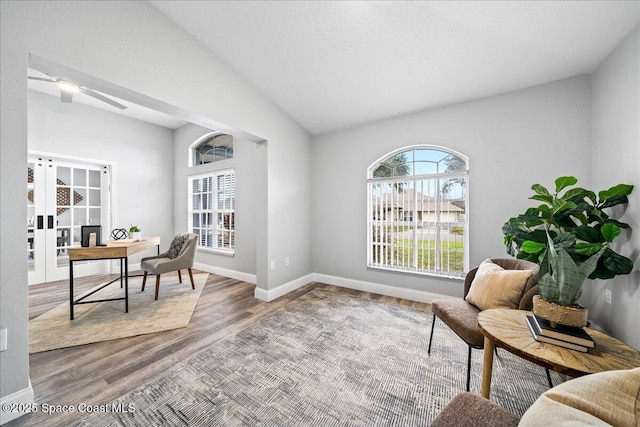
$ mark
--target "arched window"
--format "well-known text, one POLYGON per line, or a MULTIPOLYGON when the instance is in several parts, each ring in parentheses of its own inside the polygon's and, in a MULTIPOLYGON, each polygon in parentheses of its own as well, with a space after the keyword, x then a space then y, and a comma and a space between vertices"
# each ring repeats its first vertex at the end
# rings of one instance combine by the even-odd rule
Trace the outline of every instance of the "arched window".
POLYGON ((464 277, 468 261, 468 159, 464 156, 442 147, 430 146, 413 146, 390 153, 370 166, 368 170, 368 267, 451 277, 464 277))
POLYGON ((214 133, 210 133, 200 138, 190 147, 192 151, 192 164, 193 166, 205 164, 229 158, 233 158, 233 136, 228 134, 214 133))

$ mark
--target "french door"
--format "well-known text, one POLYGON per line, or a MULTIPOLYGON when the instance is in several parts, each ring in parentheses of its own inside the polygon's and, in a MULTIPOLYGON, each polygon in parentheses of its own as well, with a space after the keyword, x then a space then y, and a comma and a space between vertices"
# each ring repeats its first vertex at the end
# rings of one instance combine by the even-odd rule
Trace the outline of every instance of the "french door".
MULTIPOLYGON (((27 209, 27 228, 28 232, 27 249, 28 283, 32 284, 59 280, 68 278, 69 271, 68 247, 81 245, 81 225, 102 225, 102 240, 106 241, 110 227, 110 192, 111 170, 110 165, 73 161, 47 156, 31 155, 28 160, 27 209)), ((93 261, 74 264, 74 275, 80 276, 108 273, 109 264, 105 261, 93 261)))

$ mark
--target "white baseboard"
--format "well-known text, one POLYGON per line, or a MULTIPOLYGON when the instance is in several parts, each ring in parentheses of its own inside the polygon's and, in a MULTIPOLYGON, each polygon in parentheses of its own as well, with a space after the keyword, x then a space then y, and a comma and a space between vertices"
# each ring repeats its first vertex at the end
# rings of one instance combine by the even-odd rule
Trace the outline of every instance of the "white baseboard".
POLYGON ((210 273, 254 284, 258 283, 257 282, 257 278, 255 274, 250 274, 233 270, 222 268, 201 263, 195 263, 194 266, 196 269, 210 273))
POLYGON ((269 290, 265 290, 261 288, 256 287, 254 293, 255 298, 265 301, 269 302, 274 300, 279 297, 286 294, 307 284, 313 281, 313 274, 309 274, 279 286, 273 289, 269 290))
POLYGON ((270 290, 266 290, 256 287, 254 294, 255 298, 268 302, 273 300, 305 285, 311 282, 316 282, 383 295, 421 302, 430 303, 435 299, 444 298, 455 298, 451 296, 411 289, 396 287, 377 283, 344 278, 323 274, 313 273, 301 277, 270 290))
POLYGON ((314 281, 326 284, 378 294, 393 297, 426 303, 431 303, 434 299, 445 298, 454 298, 454 297, 446 295, 411 289, 403 288, 377 283, 351 279, 323 274, 313 273, 314 281))
POLYGON ((33 406, 34 402, 34 392, 30 380, 28 388, 23 389, 4 397, 0 398, 0 421, 0 425, 7 423, 17 418, 30 412, 27 409, 33 406), (13 409, 12 406, 16 409, 22 409, 19 411, 5 411, 5 408, 9 408, 13 409))

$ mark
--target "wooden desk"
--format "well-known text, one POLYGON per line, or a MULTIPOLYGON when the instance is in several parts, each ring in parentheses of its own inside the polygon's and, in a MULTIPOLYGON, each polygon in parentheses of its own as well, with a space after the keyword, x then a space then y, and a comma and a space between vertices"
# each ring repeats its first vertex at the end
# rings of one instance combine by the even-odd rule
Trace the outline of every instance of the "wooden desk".
POLYGON ((70 320, 74 320, 74 305, 121 300, 125 300, 125 312, 128 312, 128 257, 134 254, 148 249, 156 245, 159 253, 160 237, 150 237, 137 241, 126 240, 124 241, 107 241, 106 246, 86 247, 72 247, 68 249, 69 253, 69 276, 70 298, 70 320), (74 299, 74 283, 73 264, 78 261, 97 260, 104 260, 107 259, 120 259, 120 277, 104 284, 88 293, 84 294, 78 299, 74 299), (124 280, 124 297, 85 301, 84 299, 92 295, 107 286, 119 280, 122 289, 124 280))
POLYGON ((640 367, 640 352, 616 339, 590 328, 584 328, 596 343, 596 347, 585 353, 535 341, 526 323, 526 315, 531 315, 530 311, 503 309, 490 309, 481 312, 478 316, 478 323, 485 338, 484 343, 484 353, 481 392, 482 396, 489 399, 492 373, 493 355, 495 346, 499 346, 520 357, 544 367, 569 376, 574 377, 610 370, 630 369, 640 367))

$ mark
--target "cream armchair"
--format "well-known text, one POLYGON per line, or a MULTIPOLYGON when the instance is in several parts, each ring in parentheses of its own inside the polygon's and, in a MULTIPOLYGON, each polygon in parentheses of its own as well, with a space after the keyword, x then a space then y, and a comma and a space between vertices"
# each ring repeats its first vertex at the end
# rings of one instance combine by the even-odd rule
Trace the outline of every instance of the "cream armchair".
POLYGON ((156 275, 155 299, 156 301, 158 298, 161 274, 173 271, 178 271, 179 282, 182 283, 181 270, 186 268, 188 271, 192 287, 195 290, 195 286, 192 273, 192 269, 194 262, 198 236, 192 233, 185 233, 181 235, 184 239, 182 246, 178 251, 173 243, 169 250, 156 256, 146 257, 141 260, 141 268, 144 272, 141 292, 145 291, 146 280, 149 273, 156 275))

